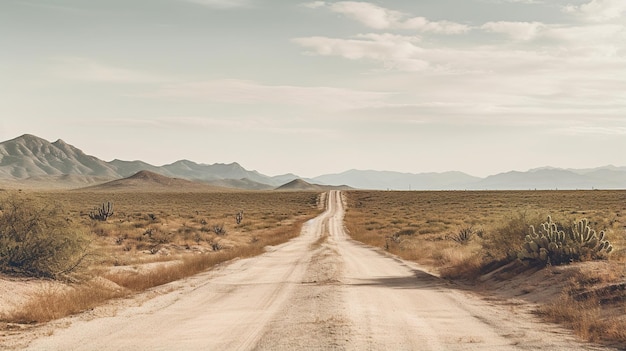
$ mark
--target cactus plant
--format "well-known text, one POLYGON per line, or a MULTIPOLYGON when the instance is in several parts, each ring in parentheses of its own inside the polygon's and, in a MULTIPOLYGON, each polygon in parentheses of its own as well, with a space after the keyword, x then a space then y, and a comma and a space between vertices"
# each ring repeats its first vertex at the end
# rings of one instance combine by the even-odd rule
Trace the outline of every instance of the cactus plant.
POLYGON ((587 219, 583 219, 573 224, 572 231, 568 235, 572 242, 577 242, 582 249, 587 249, 592 253, 602 253, 609 254, 613 249, 612 245, 605 238, 606 236, 604 231, 600 231, 597 235, 595 230, 589 228, 589 222, 587 219))
POLYGON ((103 202, 102 207, 98 208, 98 207, 94 208, 94 210, 90 212, 89 216, 92 220, 96 220, 105 221, 110 217, 113 215, 113 205, 111 202, 107 202, 106 206, 103 202))
POLYGON ((243 219, 243 210, 242 210, 238 212, 235 217, 237 225, 241 224, 241 223, 243 219))
POLYGON ((549 215, 547 222, 541 224, 541 228, 537 232, 533 226, 529 227, 530 233, 525 238, 522 248, 518 254, 518 258, 522 260, 536 261, 546 264, 560 264, 589 259, 598 259, 604 257, 610 253, 613 249, 611 245, 605 238, 605 232, 601 231, 598 235, 595 230, 589 228, 589 221, 585 218, 574 223, 571 229, 566 232, 559 229, 557 225, 549 215))

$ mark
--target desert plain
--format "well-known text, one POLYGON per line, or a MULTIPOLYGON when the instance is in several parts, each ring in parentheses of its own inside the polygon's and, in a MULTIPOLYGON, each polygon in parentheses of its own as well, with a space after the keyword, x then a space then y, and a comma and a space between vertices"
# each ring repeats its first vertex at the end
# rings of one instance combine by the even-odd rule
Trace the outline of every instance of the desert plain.
POLYGON ((3 274, 0 283, 2 295, 0 345, 7 350, 162 350, 183 349, 282 350, 305 349, 334 350, 588 350, 621 349, 624 344, 624 240, 626 191, 427 191, 423 192, 347 191, 231 191, 159 192, 100 189, 92 191, 38 191, 2 194, 21 197, 62 209, 66 220, 90 238, 88 253, 76 271, 54 279, 3 274), (561 265, 538 265, 507 258, 507 251, 526 235, 524 226, 550 215, 562 224, 588 217, 592 227, 604 230, 614 249, 607 258, 561 265), (114 212, 106 221, 92 219, 93 208, 111 202, 114 212), (458 240, 462 232, 468 233, 466 240, 458 240))

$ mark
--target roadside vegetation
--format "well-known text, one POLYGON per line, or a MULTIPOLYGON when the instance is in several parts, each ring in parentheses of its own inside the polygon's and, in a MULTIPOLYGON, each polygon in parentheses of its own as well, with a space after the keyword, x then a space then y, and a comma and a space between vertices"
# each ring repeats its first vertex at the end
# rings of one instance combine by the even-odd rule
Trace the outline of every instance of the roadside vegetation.
POLYGON ((626 255, 626 191, 472 191, 404 192, 346 191, 347 208, 345 222, 349 234, 355 239, 432 268, 444 278, 458 280, 493 291, 500 281, 520 280, 520 297, 535 303, 537 286, 530 283, 532 274, 541 274, 549 281, 562 284, 562 290, 539 300, 548 302, 536 312, 551 321, 570 325, 583 340, 626 343, 626 279, 624 266, 626 255))
POLYGON ((262 253, 265 247, 282 243, 298 235, 303 223, 320 212, 319 194, 308 192, 174 193, 115 193, 65 191, 61 192, 5 193, 0 195, 0 273, 12 279, 48 279, 51 285, 12 311, 0 314, 0 323, 37 323, 51 320, 93 308, 110 299, 126 296, 199 273, 222 262, 237 258, 248 257, 262 253))
POLYGON ((65 218, 63 209, 53 204, 43 204, 31 198, 12 195, 3 200, 0 205, 0 271, 7 274, 53 278, 58 278, 68 274, 77 269, 89 253, 89 238, 81 229, 73 227, 65 218))

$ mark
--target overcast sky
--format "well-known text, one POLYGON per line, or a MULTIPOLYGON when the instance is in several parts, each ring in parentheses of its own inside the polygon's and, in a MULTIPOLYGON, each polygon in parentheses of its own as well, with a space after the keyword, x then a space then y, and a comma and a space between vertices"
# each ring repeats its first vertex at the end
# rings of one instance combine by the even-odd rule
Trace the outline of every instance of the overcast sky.
POLYGON ((390 170, 415 173, 457 170, 478 176, 545 166, 580 168, 626 163, 626 0, 392 0, 380 1, 186 0, 0 0, 0 142, 28 133, 53 141, 61 139, 101 159, 141 160, 160 166, 183 158, 206 164, 235 162, 269 175, 291 172, 308 177, 354 169, 390 170))

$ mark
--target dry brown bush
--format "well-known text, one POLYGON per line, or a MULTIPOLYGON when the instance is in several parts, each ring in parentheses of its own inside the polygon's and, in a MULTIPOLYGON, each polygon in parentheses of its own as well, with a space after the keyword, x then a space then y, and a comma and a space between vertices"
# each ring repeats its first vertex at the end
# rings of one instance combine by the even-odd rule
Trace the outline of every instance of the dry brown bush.
POLYGON ((56 278, 75 271, 83 262, 88 253, 89 240, 80 229, 74 227, 66 217, 63 209, 56 205, 41 203, 35 199, 14 194, 0 199, 0 271, 5 273, 39 277, 56 278))

